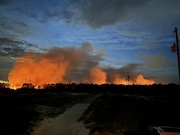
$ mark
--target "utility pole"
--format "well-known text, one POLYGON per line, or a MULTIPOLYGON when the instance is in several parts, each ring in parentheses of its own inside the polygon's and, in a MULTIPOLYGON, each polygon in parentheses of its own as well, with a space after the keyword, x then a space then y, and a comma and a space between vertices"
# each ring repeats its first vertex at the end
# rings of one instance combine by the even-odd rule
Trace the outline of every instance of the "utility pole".
POLYGON ((180 80, 180 63, 179 50, 179 45, 178 34, 177 27, 175 27, 175 30, 174 30, 176 38, 176 44, 175 45, 177 53, 178 66, 179 78, 179 82, 180 80))

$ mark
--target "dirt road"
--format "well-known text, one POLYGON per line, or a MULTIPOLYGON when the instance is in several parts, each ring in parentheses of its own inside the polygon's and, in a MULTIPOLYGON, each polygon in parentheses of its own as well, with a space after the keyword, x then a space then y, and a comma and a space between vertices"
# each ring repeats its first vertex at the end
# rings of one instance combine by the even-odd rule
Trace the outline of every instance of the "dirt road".
POLYGON ((92 101, 93 101, 100 96, 102 95, 100 94, 98 94, 88 99, 82 103, 79 103, 75 105, 71 108, 65 112, 61 115, 46 126, 37 133, 35 134, 38 135, 88 135, 89 133, 88 129, 85 128, 83 124, 84 123, 78 123, 77 121, 81 116, 86 109, 88 108, 92 101))

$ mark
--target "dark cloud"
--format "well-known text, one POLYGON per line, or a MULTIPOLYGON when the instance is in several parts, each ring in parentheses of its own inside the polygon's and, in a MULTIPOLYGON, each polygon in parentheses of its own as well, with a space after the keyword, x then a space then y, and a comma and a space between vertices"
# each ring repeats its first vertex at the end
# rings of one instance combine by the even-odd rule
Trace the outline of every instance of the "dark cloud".
POLYGON ((130 9, 134 9, 139 8, 145 4, 148 0, 111 0, 89 0, 88 3, 85 8, 83 8, 82 18, 85 22, 85 23, 94 28, 98 28, 103 26, 116 24, 118 22, 128 18, 128 14, 130 10, 130 9))
POLYGON ((59 20, 64 21, 68 23, 76 23, 80 21, 79 19, 80 19, 81 12, 83 12, 82 9, 83 3, 81 1, 77 0, 71 1, 73 0, 68 0, 70 1, 66 1, 68 2, 66 3, 61 4, 61 2, 58 6, 54 6, 53 8, 46 10, 45 10, 44 14, 44 18, 42 19, 48 20, 49 18, 53 18, 59 20))
POLYGON ((24 36, 31 33, 29 33, 29 28, 27 24, 22 21, 18 20, 14 20, 10 18, 0 16, 0 32, 1 30, 0 35, 0 37, 9 37, 14 38, 24 36))
POLYGON ((55 7, 55 8, 47 10, 45 12, 46 19, 50 17, 53 18, 65 20, 66 22, 77 23, 81 22, 86 24, 93 28, 99 28, 103 26, 110 25, 112 25, 120 21, 122 21, 126 18, 128 18, 128 13, 130 9, 138 8, 142 6, 149 0, 132 0, 134 1, 128 0, 88 0, 84 1, 80 0, 69 0, 65 5, 65 6, 60 5, 55 7))
POLYGON ((32 48, 39 48, 35 45, 31 44, 24 41, 18 41, 5 38, 0 38, 0 56, 11 56, 15 57, 21 55, 29 49, 32 48))
MULTIPOLYGON (((133 24, 137 27, 137 23, 149 27, 154 24, 161 23, 159 26, 165 27, 167 22, 172 21, 179 16, 180 8, 179 9, 180 1, 178 0, 169 1, 159 0, 120 0, 78 0, 56 1, 54 0, 50 1, 46 0, 42 1, 43 0, 35 1, 36 0, 29 1, 17 0, 13 2, 18 4, 18 6, 13 8, 14 12, 28 16, 35 19, 40 22, 44 23, 53 19, 57 21, 64 21, 68 23, 74 23, 72 24, 82 23, 86 24, 94 29, 103 27, 104 26, 113 25, 121 22, 125 23, 129 20, 134 23, 130 23, 133 27, 133 24)), ((22 23, 16 22, 18 25, 16 29, 20 28, 21 24, 22 23)), ((26 27, 22 25, 23 30, 26 27)), ((2 3, 6 2, 3 0, 2 3)))
POLYGON ((0 5, 5 5, 12 1, 13 0, 0 0, 0 5))
POLYGON ((169 25, 172 26, 172 24, 178 25, 177 24, 177 20, 179 20, 180 19, 179 17, 180 7, 179 9, 180 1, 178 0, 157 0, 151 0, 144 6, 134 11, 135 12, 131 14, 132 20, 136 21, 136 23, 139 23, 143 25, 146 24, 145 26, 147 27, 148 26, 149 28, 153 26, 157 26, 157 28, 161 27, 161 29, 164 28, 169 27, 169 25))
POLYGON ((170 23, 174 22, 176 25, 177 23, 176 21, 180 19, 179 17, 180 7, 179 9, 180 1, 178 0, 169 1, 159 0, 129 0, 88 0, 84 6, 84 3, 81 5, 82 15, 80 19, 84 22, 90 26, 94 28, 99 28, 103 26, 112 25, 118 23, 130 21, 132 26, 137 27, 137 24, 142 25, 148 27, 148 28, 153 26, 162 27, 167 27, 170 23))
POLYGON ((94 29, 103 27, 104 26, 112 25, 116 24, 120 22, 126 22, 129 20, 136 23, 131 23, 132 27, 137 27, 137 23, 147 27, 148 28, 152 26, 153 25, 157 25, 157 27, 166 27, 170 24, 167 22, 175 22, 174 18, 179 20, 179 16, 180 8, 179 9, 180 1, 178 0, 169 1, 159 0, 124 0, 84 0, 86 1, 78 0, 68 0, 62 7, 61 3, 53 8, 45 10, 43 19, 45 20, 49 20, 49 18, 52 18, 65 21, 65 22, 77 24, 78 23, 82 23, 86 24, 94 29), (159 25, 156 24, 159 23, 159 25), (134 24, 135 26, 132 25, 134 24))

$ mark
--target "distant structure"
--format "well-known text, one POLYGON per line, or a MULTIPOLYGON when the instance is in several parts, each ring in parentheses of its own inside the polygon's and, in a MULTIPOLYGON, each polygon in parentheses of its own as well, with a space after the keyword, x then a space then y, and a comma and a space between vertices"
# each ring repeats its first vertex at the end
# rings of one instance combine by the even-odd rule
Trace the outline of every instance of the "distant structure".
POLYGON ((180 81, 180 63, 179 50, 179 43, 178 34, 177 27, 175 27, 174 31, 176 38, 176 43, 174 43, 171 47, 171 51, 173 52, 177 52, 177 57, 178 65, 179 79, 179 83, 180 81))
POLYGON ((128 84, 129 86, 129 79, 130 77, 128 71, 127 74, 128 84))

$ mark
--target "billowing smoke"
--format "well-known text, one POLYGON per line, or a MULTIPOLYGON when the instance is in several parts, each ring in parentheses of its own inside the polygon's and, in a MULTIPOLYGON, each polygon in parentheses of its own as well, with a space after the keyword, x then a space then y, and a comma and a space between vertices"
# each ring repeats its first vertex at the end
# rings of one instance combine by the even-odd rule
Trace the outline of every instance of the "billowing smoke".
POLYGON ((103 59, 102 55, 94 53, 92 46, 88 43, 86 43, 81 46, 76 48, 75 47, 59 48, 51 48, 46 52, 42 53, 30 52, 26 53, 17 59, 12 70, 10 72, 8 77, 11 87, 17 88, 21 88, 24 83, 32 83, 35 87, 42 86, 45 84, 66 83, 83 83, 104 84, 106 83, 125 84, 129 83, 134 84, 151 84, 156 83, 152 80, 146 79, 141 75, 138 76, 131 80, 130 81, 126 74, 120 72, 124 70, 124 68, 119 69, 111 68, 102 68, 99 64, 103 59), (144 81, 139 81, 142 79, 144 81))

